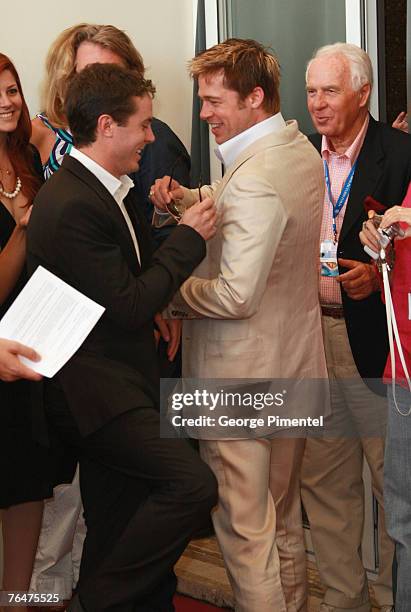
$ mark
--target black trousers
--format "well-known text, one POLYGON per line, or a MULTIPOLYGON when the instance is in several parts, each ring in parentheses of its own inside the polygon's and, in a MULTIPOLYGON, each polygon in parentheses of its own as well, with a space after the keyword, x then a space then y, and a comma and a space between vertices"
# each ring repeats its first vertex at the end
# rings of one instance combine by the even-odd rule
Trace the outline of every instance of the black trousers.
POLYGON ((160 416, 154 408, 138 408, 119 416, 91 435, 82 437, 66 403, 62 391, 51 382, 46 390, 46 409, 49 426, 58 434, 64 444, 77 448, 80 465, 80 484, 87 530, 81 567, 78 593, 82 605, 87 612, 166 612, 173 609, 171 601, 175 588, 172 569, 194 533, 206 525, 212 508, 217 503, 217 484, 213 473, 194 450, 183 440, 160 438, 160 416))

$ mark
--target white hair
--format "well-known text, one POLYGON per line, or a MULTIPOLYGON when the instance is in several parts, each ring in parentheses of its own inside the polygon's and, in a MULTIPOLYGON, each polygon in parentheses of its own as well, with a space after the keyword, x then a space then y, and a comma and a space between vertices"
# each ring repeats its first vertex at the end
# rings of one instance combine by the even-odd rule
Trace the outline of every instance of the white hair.
POLYGON ((372 89, 373 81, 373 73, 371 61, 367 53, 362 49, 356 45, 348 43, 337 42, 333 44, 327 45, 320 48, 316 51, 307 65, 306 74, 306 84, 308 79, 308 72, 312 62, 319 57, 334 56, 342 56, 348 61, 350 68, 352 89, 357 92, 362 86, 368 83, 372 89))

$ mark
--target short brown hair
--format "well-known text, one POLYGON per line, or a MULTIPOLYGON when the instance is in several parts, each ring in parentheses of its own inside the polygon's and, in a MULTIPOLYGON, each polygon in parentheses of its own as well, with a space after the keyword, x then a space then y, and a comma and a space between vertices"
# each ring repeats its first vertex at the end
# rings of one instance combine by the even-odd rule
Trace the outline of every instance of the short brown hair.
POLYGON ((67 89, 65 110, 73 137, 74 143, 77 147, 89 145, 95 141, 98 118, 104 114, 110 115, 119 125, 125 125, 128 119, 136 110, 134 97, 154 96, 155 89, 151 81, 144 79, 142 75, 138 73, 114 64, 100 64, 96 63, 88 66, 72 78, 67 89))
POLYGON ((64 112, 65 97, 69 79, 75 72, 75 66, 77 50, 84 41, 96 44, 115 53, 123 60, 125 67, 136 71, 143 76, 145 71, 143 59, 126 33, 111 25, 103 25, 80 23, 64 30, 51 45, 46 58, 46 76, 42 89, 42 109, 51 123, 57 127, 66 127, 67 122, 64 112))
POLYGON ((280 97, 279 93, 280 73, 279 62, 273 53, 255 40, 231 38, 202 52, 192 59, 189 64, 189 70, 192 77, 207 76, 223 72, 224 76, 224 83, 227 88, 237 92, 242 101, 257 87, 261 87, 264 93, 263 109, 274 114, 280 111, 280 97))

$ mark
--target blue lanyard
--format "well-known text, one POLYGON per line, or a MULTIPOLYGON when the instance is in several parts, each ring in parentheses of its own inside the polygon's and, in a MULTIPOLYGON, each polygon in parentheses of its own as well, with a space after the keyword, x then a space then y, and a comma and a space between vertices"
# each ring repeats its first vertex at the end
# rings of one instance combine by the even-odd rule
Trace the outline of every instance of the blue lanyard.
POLYGON ((331 205, 333 209, 333 229, 334 241, 337 242, 337 232, 336 219, 338 215, 343 207, 349 195, 353 180, 355 169, 356 169, 357 161, 353 165, 347 178, 343 185, 341 192, 336 203, 334 204, 331 190, 331 186, 328 165, 325 159, 323 160, 324 166, 325 180, 327 188, 329 200, 331 205))

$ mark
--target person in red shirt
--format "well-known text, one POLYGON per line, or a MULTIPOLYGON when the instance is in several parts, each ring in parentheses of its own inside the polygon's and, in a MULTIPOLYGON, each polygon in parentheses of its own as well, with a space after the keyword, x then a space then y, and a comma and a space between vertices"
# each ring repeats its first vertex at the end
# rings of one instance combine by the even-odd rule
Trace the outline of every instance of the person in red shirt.
MULTIPOLYGON (((409 471, 411 467, 411 388, 409 374, 411 370, 411 183, 405 198, 401 206, 395 206, 386 211, 380 225, 382 229, 398 222, 404 231, 404 236, 395 238, 395 261, 390 280, 392 301, 404 358, 403 364, 396 346, 393 355, 389 354, 383 378, 388 385, 388 398, 389 410, 387 436, 385 450, 384 481, 384 493, 387 531, 395 543, 398 567, 397 578, 397 590, 395 606, 396 612, 408 612, 411 599, 411 583, 409 579, 411 571, 411 489, 409 485, 409 471)), ((364 225, 360 237, 362 243, 379 252, 378 234, 371 217, 364 225)))

